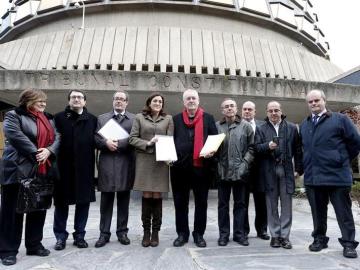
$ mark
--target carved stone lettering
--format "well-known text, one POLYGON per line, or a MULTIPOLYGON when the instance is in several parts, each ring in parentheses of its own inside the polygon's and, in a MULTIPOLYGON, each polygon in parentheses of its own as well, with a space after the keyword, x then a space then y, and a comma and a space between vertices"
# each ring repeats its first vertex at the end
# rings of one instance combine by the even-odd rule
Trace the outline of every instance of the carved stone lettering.
POLYGON ((155 87, 157 86, 157 80, 155 75, 153 75, 149 77, 149 83, 150 87, 154 88, 155 87))
POLYGON ((107 85, 110 84, 114 86, 115 87, 114 81, 113 78, 112 73, 108 73, 110 74, 107 74, 106 83, 107 85))
POLYGON ((166 74, 163 78, 163 83, 164 87, 168 88, 171 84, 171 77, 167 75, 166 74))
POLYGON ((71 78, 69 73, 64 72, 62 75, 63 75, 62 79, 63 81, 63 85, 66 86, 71 84, 71 78))
POLYGON ((194 89, 199 89, 201 85, 201 81, 200 77, 194 76, 191 81, 191 84, 194 89))

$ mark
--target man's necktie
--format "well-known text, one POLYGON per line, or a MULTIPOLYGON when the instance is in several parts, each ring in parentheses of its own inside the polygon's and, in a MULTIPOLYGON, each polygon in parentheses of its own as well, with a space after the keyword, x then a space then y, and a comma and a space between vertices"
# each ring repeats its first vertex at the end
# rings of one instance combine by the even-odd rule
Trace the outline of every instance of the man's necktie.
POLYGON ((319 115, 314 115, 312 119, 313 124, 316 125, 318 121, 319 117, 319 115))

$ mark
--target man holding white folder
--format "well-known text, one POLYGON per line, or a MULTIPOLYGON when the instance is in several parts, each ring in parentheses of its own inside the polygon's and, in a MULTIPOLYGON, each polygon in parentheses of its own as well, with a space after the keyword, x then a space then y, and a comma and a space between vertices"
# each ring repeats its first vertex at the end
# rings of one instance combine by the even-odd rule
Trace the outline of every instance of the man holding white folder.
POLYGON ((113 111, 98 116, 98 122, 97 133, 95 137, 96 146, 100 151, 98 171, 99 169, 98 180, 98 190, 101 191, 100 214, 100 236, 95 245, 97 248, 105 246, 109 241, 111 233, 110 231, 115 193, 117 197, 117 228, 116 232, 119 242, 124 245, 130 244, 130 240, 127 236, 128 229, 127 227, 129 210, 130 190, 132 189, 134 181, 135 157, 133 147, 127 142, 135 115, 126 111, 129 100, 128 92, 118 91, 113 95, 113 111))
POLYGON ((206 242, 203 237, 206 228, 207 214, 207 206, 208 192, 210 184, 210 178, 209 174, 211 165, 208 159, 215 153, 205 153, 203 158, 200 156, 200 152, 208 136, 218 134, 213 116, 205 112, 199 105, 199 97, 197 91, 188 88, 183 94, 183 98, 184 108, 183 112, 178 114, 173 117, 174 123, 174 140, 178 159, 171 168, 171 181, 173 193, 175 209, 176 229, 178 236, 172 244, 176 247, 183 246, 188 240, 190 232, 188 219, 190 190, 193 189, 195 206, 193 238, 195 243, 198 247, 206 247, 206 242))

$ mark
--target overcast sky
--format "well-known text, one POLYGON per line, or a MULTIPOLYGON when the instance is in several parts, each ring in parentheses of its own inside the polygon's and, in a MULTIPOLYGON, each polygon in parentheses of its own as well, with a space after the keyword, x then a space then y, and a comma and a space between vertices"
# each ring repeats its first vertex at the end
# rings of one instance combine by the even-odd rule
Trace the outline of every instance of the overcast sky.
MULTIPOLYGON (((330 53, 331 61, 341 68, 346 71, 360 65, 360 36, 359 32, 360 20, 360 0, 311 0, 314 7, 314 12, 318 13, 319 21, 319 25, 325 35, 325 40, 330 43, 330 53)), ((0 16, 4 13, 7 7, 7 0, 0 0, 0 16)))

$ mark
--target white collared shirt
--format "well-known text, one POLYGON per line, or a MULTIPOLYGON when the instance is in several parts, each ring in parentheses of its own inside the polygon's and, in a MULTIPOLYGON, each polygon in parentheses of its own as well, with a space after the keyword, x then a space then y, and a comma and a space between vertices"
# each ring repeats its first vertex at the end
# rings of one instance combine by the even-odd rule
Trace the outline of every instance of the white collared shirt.
POLYGON ((254 119, 253 119, 250 121, 249 122, 251 125, 253 129, 253 130, 255 134, 256 128, 256 124, 254 119))
POLYGON ((280 121, 279 122, 275 124, 270 121, 270 122, 273 126, 275 129, 277 136, 279 135, 279 128, 282 120, 280 121))

